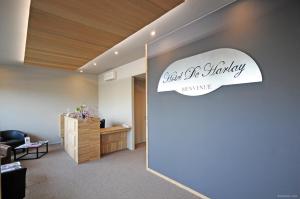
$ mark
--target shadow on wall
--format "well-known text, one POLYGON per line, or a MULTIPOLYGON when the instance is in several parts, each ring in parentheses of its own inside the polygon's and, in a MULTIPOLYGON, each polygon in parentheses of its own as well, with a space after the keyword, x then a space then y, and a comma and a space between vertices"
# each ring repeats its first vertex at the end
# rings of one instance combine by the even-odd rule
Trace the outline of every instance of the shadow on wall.
POLYGON ((29 138, 30 136, 30 141, 33 142, 41 141, 45 140, 45 138, 38 136, 37 137, 37 133, 28 132, 24 132, 26 133, 29 138))

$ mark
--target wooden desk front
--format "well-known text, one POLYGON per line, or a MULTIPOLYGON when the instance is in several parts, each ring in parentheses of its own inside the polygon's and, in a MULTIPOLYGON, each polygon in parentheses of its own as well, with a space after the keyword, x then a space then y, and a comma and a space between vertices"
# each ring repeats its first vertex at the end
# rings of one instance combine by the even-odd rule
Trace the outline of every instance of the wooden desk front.
POLYGON ((78 119, 65 116, 64 119, 64 148, 65 150, 75 162, 79 164, 87 161, 96 160, 100 159, 100 144, 99 125, 100 123, 98 118, 78 119))
POLYGON ((121 126, 114 126, 116 127, 104 128, 100 128, 101 142, 100 146, 101 148, 101 154, 105 154, 117 151, 122 150, 127 148, 127 134, 130 128, 126 128, 121 126))

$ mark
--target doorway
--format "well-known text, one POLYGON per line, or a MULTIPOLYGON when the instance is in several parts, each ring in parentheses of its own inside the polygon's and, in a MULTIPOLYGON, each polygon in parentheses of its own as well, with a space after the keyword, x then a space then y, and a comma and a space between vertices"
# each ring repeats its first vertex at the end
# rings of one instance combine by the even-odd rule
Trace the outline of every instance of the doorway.
POLYGON ((146 76, 147 75, 143 74, 134 77, 134 124, 135 142, 135 146, 144 145, 146 142, 146 76))

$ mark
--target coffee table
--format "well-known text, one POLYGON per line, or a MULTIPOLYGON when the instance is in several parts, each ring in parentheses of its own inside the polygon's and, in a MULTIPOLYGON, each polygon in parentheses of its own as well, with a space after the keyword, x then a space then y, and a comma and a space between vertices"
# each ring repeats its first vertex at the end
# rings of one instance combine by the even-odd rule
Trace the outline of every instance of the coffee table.
POLYGON ((48 153, 48 140, 46 141, 40 141, 32 143, 24 144, 17 147, 13 150, 14 156, 14 160, 27 160, 38 159, 42 157, 48 153), (25 153, 18 157, 17 158, 16 151, 19 149, 24 149, 25 151, 25 153), (44 146, 45 148, 45 150, 44 151, 40 151, 38 150, 44 146), (32 157, 27 157, 32 154, 36 155, 32 157), (33 152, 30 152, 31 149, 36 151, 33 152))

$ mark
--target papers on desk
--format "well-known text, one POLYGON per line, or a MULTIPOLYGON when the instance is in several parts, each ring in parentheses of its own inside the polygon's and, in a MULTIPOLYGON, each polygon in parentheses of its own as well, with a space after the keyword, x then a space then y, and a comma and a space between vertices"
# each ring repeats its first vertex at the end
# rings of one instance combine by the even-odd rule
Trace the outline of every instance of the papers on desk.
POLYGON ((13 163, 2 165, 1 166, 1 173, 3 173, 11 171, 22 168, 20 162, 13 162, 13 163))
POLYGON ((122 127, 127 128, 131 127, 129 125, 124 123, 123 125, 122 123, 122 127))

